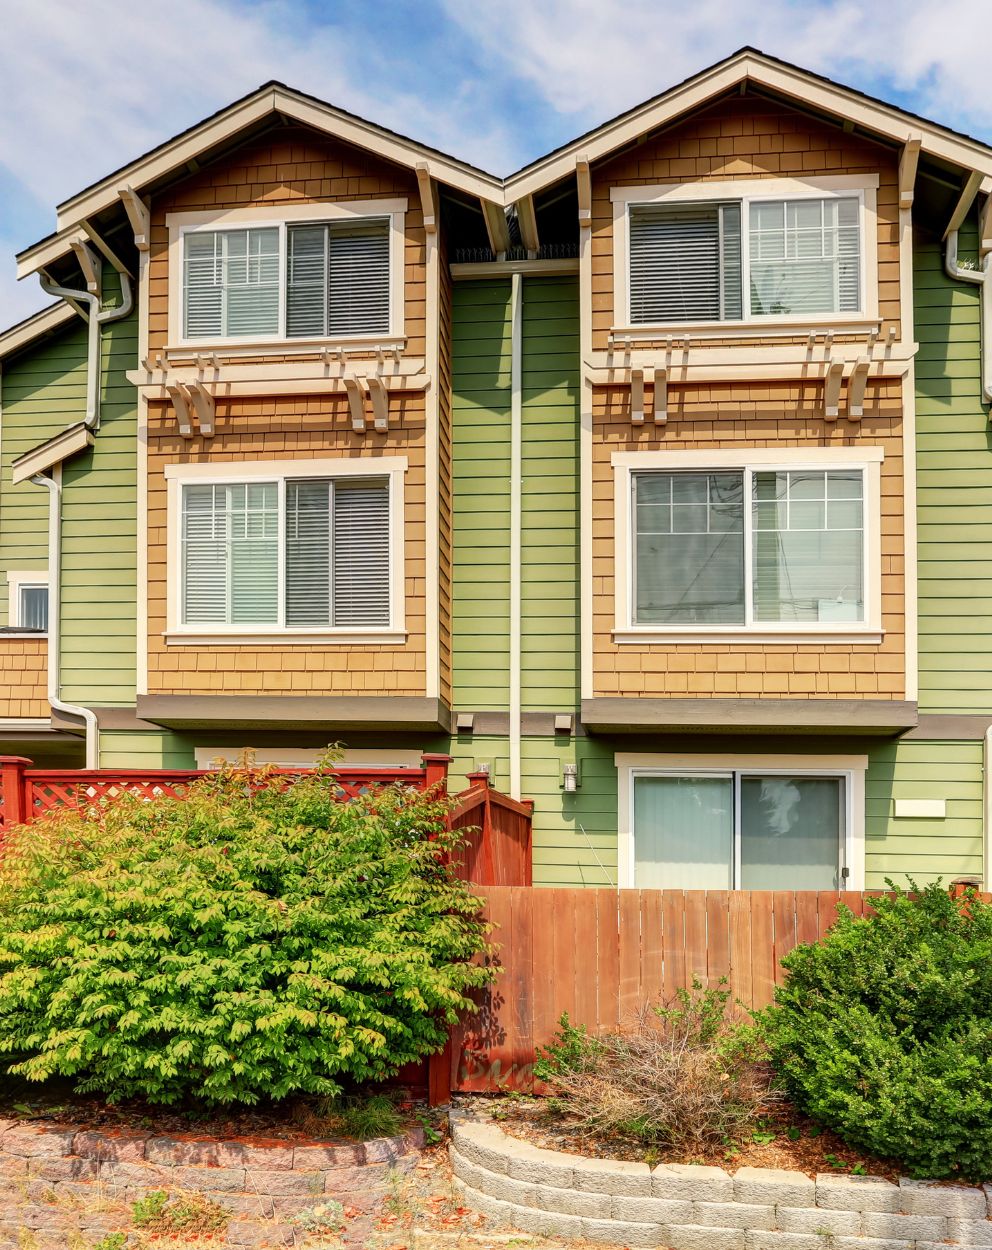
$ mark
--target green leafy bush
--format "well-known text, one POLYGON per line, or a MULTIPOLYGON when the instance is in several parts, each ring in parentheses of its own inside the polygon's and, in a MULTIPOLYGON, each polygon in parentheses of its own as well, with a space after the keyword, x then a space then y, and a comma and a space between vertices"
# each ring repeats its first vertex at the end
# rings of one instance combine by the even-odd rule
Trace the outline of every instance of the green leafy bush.
POLYGON ((0 868, 0 1066, 38 1082, 57 1075, 75 1077, 77 1089, 172 1104, 189 1094, 208 1103, 251 1103, 299 1092, 335 1097, 345 1082, 378 1081, 443 1046, 456 1014, 472 1005, 466 994, 491 975, 476 957, 487 949, 481 904, 443 862, 459 836, 444 829, 448 801, 389 786, 344 803, 326 771, 279 784, 264 770, 233 769, 194 784, 185 799, 121 800, 93 818, 67 813, 14 831, 0 868))
POLYGON ((789 973, 765 1019, 773 1061, 792 1098, 805 1112, 855 1146, 898 1161, 916 1177, 988 1180, 992 1172, 992 908, 974 897, 963 906, 937 884, 873 900, 877 916, 859 920, 844 908, 837 923, 820 944, 798 947, 782 961, 789 973))
POLYGON ((617 1135, 648 1145, 689 1153, 738 1140, 756 1127, 774 1102, 761 1040, 754 1027, 728 1018, 729 992, 723 988, 705 988, 695 979, 692 990, 680 990, 671 1004, 654 1006, 620 1030, 594 1036, 562 1015, 559 1030, 549 1046, 539 1052, 534 1071, 552 1097, 552 1107, 580 1132, 605 1139, 617 1135))

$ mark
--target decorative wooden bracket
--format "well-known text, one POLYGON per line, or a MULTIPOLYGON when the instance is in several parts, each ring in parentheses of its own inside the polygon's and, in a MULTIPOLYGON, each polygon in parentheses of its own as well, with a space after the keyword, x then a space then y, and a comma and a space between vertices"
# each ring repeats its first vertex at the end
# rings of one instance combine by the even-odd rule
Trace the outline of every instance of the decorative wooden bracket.
POLYGON ((91 294, 100 294, 102 284, 102 263, 91 249, 86 238, 78 236, 69 241, 70 247, 82 272, 86 285, 87 291, 91 294))
POLYGON ((653 407, 654 421, 656 425, 664 425, 667 421, 667 391, 668 371, 666 367, 656 367, 654 371, 653 384, 653 407))
POLYGON ((992 251, 992 191, 986 197, 979 219, 979 255, 982 259, 992 251))
POLYGON ((212 437, 215 432, 215 403, 213 395, 207 390, 201 381, 192 381, 185 386, 191 401, 196 417, 200 433, 205 437, 212 437))
POLYGON ((382 379, 375 375, 369 375, 366 379, 372 406, 374 429, 378 432, 387 432, 389 427, 389 404, 388 393, 382 379))
POLYGON ((366 424, 364 394, 362 387, 357 377, 352 373, 345 373, 343 378, 348 398, 353 432, 362 433, 366 432, 366 424))
POLYGON ((576 162, 576 171, 578 202, 578 219, 580 228, 592 225, 591 200, 591 180, 589 159, 585 156, 580 156, 576 162))
POLYGON ((911 208, 914 200, 914 190, 919 157, 922 140, 921 134, 913 133, 908 136, 901 152, 898 175, 899 183, 899 206, 903 209, 911 208))
POLYGON ((644 425, 644 370, 640 368, 631 368, 630 373, 630 417, 632 425, 644 425))
POLYGON ((436 233, 438 215, 436 194, 428 163, 422 160, 416 164, 416 172, 423 216, 423 220, 425 232, 429 234, 436 233))
POLYGON ((825 404, 824 413, 825 420, 829 422, 835 421, 838 417, 841 386, 843 377, 844 365, 842 360, 830 359, 826 369, 824 387, 824 400, 825 404))
POLYGON ((958 230, 964 222, 978 193, 983 177, 982 172, 972 170, 962 189, 958 200, 943 235, 945 241, 951 233, 958 230))
POLYGON ((504 257, 510 248, 509 228, 504 207, 492 201, 481 199, 481 204, 491 249, 497 257, 504 257))
POLYGON ((170 397, 177 419, 180 434, 184 439, 193 437, 192 422, 192 411, 191 398, 186 386, 180 383, 167 385, 166 389, 170 397))
POLYGON ((529 258, 536 258, 540 249, 539 236, 533 195, 527 195, 517 202, 517 214, 522 242, 528 253, 529 258))
POLYGON ((859 421, 863 414, 864 398, 870 365, 870 359, 866 354, 858 357, 848 383, 848 404, 847 417, 849 421, 859 421))
POLYGON ((118 189, 117 193, 126 212, 134 234, 134 241, 138 250, 142 252, 148 251, 150 247, 150 212, 147 205, 130 185, 126 184, 118 189))

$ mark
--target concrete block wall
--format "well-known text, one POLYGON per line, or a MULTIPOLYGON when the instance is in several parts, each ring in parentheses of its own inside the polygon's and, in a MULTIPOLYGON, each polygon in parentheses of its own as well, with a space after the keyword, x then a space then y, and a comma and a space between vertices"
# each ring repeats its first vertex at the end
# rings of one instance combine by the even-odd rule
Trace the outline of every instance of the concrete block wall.
POLYGON ((493 1123, 461 1119, 453 1121, 451 1153, 456 1188, 463 1201, 503 1224, 541 1236, 574 1238, 633 1247, 667 1247, 671 1250, 871 1250, 935 1250, 948 1242, 992 1248, 991 1186, 979 1187, 832 1174, 811 1178, 800 1172, 744 1167, 732 1175, 717 1167, 663 1164, 651 1169, 647 1164, 594 1159, 541 1149, 509 1136, 493 1123))

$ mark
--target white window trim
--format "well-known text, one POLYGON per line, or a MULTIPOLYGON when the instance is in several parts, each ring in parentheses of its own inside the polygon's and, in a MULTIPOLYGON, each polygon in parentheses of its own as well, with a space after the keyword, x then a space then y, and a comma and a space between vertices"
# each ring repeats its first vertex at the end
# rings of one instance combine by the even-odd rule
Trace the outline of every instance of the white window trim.
POLYGON ((618 773, 618 883, 620 888, 633 888, 635 882, 634 820, 634 778, 640 776, 741 772, 768 775, 843 777, 845 781, 846 819, 842 866, 848 867, 849 877, 840 879, 840 890, 859 891, 865 889, 865 778, 869 760, 867 756, 825 756, 818 754, 789 756, 773 755, 694 755, 651 753, 616 753, 614 758, 618 773))
MULTIPOLYGON (((49 589, 49 576, 47 570, 7 570, 8 590, 8 622, 13 629, 24 628, 20 618, 21 600, 21 589, 35 587, 49 589)), ((47 629, 44 634, 38 634, 32 631, 27 637, 47 637, 47 629)))
MULTIPOLYGON (((657 642, 728 643, 880 643, 883 636, 881 580, 881 524, 880 471, 884 453, 882 448, 797 448, 723 450, 618 452, 611 456, 614 473, 615 576, 615 642, 633 644, 657 642), (645 625, 633 623, 633 540, 632 473, 647 470, 678 471, 682 470, 711 471, 722 469, 822 470, 841 467, 858 468, 864 472, 864 597, 866 620, 861 623, 838 623, 832 627, 820 622, 757 622, 751 625, 645 625)), ((750 576, 749 549, 745 542, 745 576, 750 576)))
POLYGON ((404 477, 409 465, 406 456, 365 457, 309 460, 208 463, 166 466, 168 567, 167 574, 167 625, 164 635, 169 645, 246 645, 401 644, 406 641, 405 616, 405 532, 404 477), (270 625, 184 625, 181 620, 182 584, 182 486, 194 483, 224 484, 251 481, 278 482, 280 491, 280 533, 282 528, 284 482, 296 478, 339 478, 345 477, 388 477, 389 483, 390 529, 390 625, 381 627, 281 627, 270 625))
POLYGON ((632 336, 655 330, 675 335, 695 329, 715 333, 743 329, 750 333, 793 327, 855 329, 878 322, 877 174, 777 179, 751 178, 742 180, 611 187, 610 194, 613 208, 614 301, 614 336, 632 336), (630 205, 669 202, 698 203, 732 200, 743 201, 741 249, 744 305, 749 304, 748 279, 749 254, 747 205, 752 202, 785 199, 848 197, 854 193, 859 197, 861 234, 860 285, 864 307, 857 313, 807 314, 784 316, 747 315, 742 321, 646 323, 632 324, 630 308, 629 258, 630 205))
POLYGON ((228 209, 221 212, 199 211, 167 214, 169 281, 169 351, 191 348, 206 352, 214 348, 233 346, 252 346, 274 352, 285 346, 301 347, 309 343, 348 345, 354 351, 393 344, 404 339, 405 268, 405 215, 408 205, 407 199, 383 199, 228 209), (335 222, 388 217, 390 222, 389 277, 389 327, 385 333, 363 336, 350 334, 304 339, 277 334, 256 339, 249 336, 232 336, 207 339, 185 337, 183 322, 184 288, 183 275, 184 238, 187 233, 230 229, 276 227, 280 232, 280 325, 285 326, 287 245, 286 230, 288 225, 303 222, 335 222))

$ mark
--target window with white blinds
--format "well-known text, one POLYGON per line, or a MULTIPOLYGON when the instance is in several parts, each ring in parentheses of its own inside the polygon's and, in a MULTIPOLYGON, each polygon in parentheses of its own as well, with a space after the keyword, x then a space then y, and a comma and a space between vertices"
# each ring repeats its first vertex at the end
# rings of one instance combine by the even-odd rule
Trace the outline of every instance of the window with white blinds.
POLYGON ((861 467, 821 469, 738 469, 717 471, 645 471, 632 474, 633 565, 631 618, 634 625, 705 626, 799 623, 840 626, 866 623, 866 529, 864 514, 865 472, 861 467))
POLYGON ((348 478, 336 479, 283 478, 278 481, 182 485, 182 625, 268 626, 293 628, 388 627, 391 622, 391 507, 389 478, 348 478))
POLYGON ((858 313, 863 311, 861 198, 857 195, 832 197, 692 203, 683 202, 631 204, 629 208, 629 316, 631 325, 733 321, 789 316, 858 313))
POLYGON ((183 332, 185 339, 256 338, 316 338, 390 333, 391 285, 390 260, 391 218, 383 217, 321 223, 289 224, 232 229, 188 231, 183 238, 183 332))

